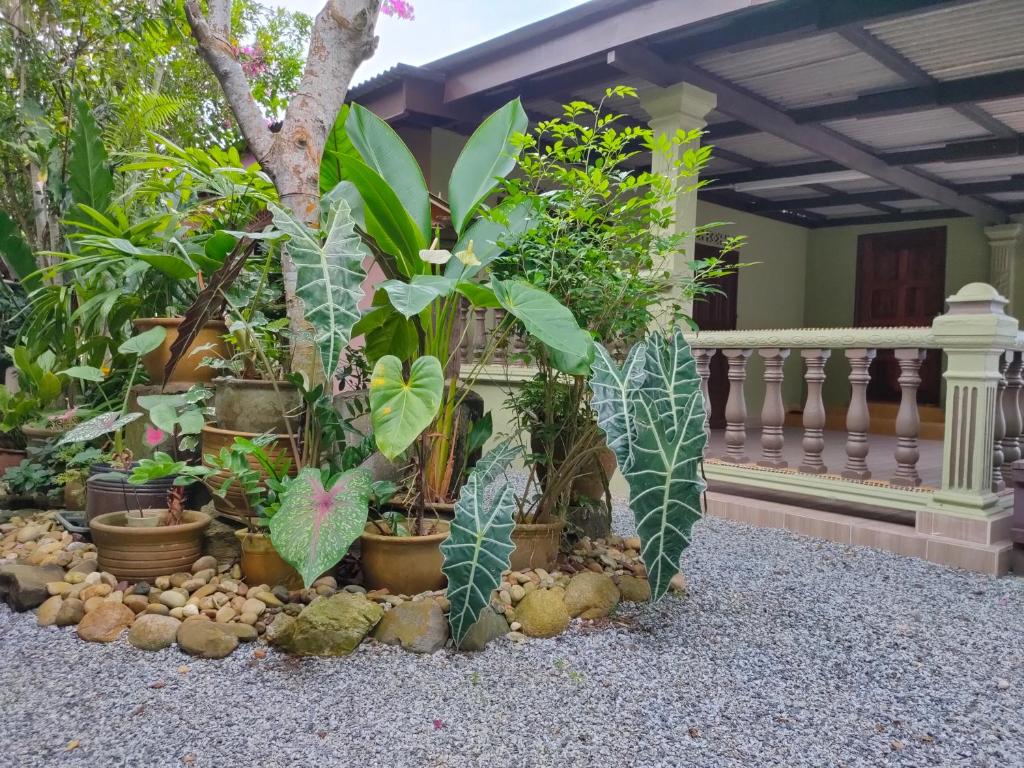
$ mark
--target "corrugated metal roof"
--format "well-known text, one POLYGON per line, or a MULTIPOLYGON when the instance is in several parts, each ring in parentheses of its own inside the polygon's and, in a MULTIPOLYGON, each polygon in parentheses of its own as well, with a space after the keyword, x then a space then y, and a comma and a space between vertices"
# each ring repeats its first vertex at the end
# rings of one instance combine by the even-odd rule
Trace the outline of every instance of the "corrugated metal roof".
POLYGON ((1017 174, 1024 173, 1024 156, 1016 156, 955 163, 932 163, 916 166, 928 173, 954 183, 996 180, 1006 179, 1017 174))
POLYGON ((933 200, 920 199, 900 200, 888 202, 885 204, 907 212, 916 211, 935 210, 944 207, 933 200))
POLYGON ((995 193, 987 196, 1002 202, 1020 202, 1024 201, 1024 191, 1014 192, 995 193))
POLYGON ((979 2, 962 4, 868 25, 867 29, 883 41, 896 49, 936 79, 949 80, 1016 69, 1024 67, 1024 2, 1020 0, 983 0, 979 2))
POLYGON ((850 138, 877 149, 907 148, 924 145, 943 143, 956 140, 988 135, 987 130, 950 107, 919 112, 864 118, 852 118, 828 122, 826 126, 850 138))
POLYGON ((829 33, 795 41, 735 52, 717 52, 698 58, 697 62, 706 69, 787 108, 814 105, 850 99, 865 91, 877 91, 906 84, 901 77, 836 33, 829 33))
POLYGON ((857 204, 843 205, 813 208, 806 209, 813 213, 817 213, 832 218, 841 218, 868 215, 879 215, 882 213, 877 209, 857 204))
POLYGON ((1018 132, 1024 132, 1024 97, 986 102, 978 104, 984 110, 1018 132))
POLYGON ((782 200, 791 199, 823 197, 822 192, 807 187, 797 186, 792 187, 787 187, 757 190, 745 193, 768 200, 782 200))
POLYGON ((764 133, 757 133, 748 135, 728 138, 711 142, 716 146, 729 150, 763 163, 782 164, 817 158, 815 154, 775 136, 764 133))
POLYGON ((868 192, 895 189, 885 182, 872 178, 861 179, 846 181, 832 181, 828 182, 828 186, 839 191, 851 193, 868 192))

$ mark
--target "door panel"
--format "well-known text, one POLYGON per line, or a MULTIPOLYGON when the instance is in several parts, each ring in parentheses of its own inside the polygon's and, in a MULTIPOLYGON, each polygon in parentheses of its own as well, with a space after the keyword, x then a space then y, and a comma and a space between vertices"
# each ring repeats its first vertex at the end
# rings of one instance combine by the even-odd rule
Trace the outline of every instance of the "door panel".
MULTIPOLYGON (((930 326, 933 318, 942 312, 945 298, 946 227, 931 228, 863 235, 858 238, 857 284, 855 326, 862 327, 930 326)), ((899 367, 891 350, 880 350, 870 369, 872 378, 868 388, 868 398, 875 401, 898 402, 900 398, 899 367)), ((921 369, 922 383, 917 400, 923 404, 939 404, 941 369, 941 351, 933 350, 928 352, 921 369)))
MULTIPOLYGON (((694 302, 693 311, 693 319, 700 330, 735 330, 737 318, 738 274, 734 273, 717 279, 713 282, 721 292, 712 294, 694 302)), ((709 424, 712 429, 723 429, 725 425, 724 409, 728 396, 728 367, 726 359, 720 352, 711 357, 710 366, 710 376, 708 384, 711 414, 709 424)), ((695 249, 696 259, 701 260, 718 257, 732 264, 737 263, 737 256, 735 252, 722 257, 718 248, 703 244, 697 244, 695 249)))

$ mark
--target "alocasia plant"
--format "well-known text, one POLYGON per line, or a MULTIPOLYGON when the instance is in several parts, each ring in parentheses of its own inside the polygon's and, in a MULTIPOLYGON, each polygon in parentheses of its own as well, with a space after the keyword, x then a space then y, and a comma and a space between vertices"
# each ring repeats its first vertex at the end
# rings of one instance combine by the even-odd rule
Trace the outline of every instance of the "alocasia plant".
POLYGON ((692 525, 701 517, 701 495, 706 487, 699 468, 707 441, 704 404, 695 363, 679 328, 667 337, 655 333, 632 349, 621 369, 601 345, 595 345, 596 356, 593 364, 592 405, 630 488, 630 500, 654 601, 666 594, 672 577, 678 573, 681 554, 690 542, 692 525))
POLYGON ((369 471, 357 468, 343 473, 326 485, 319 469, 306 468, 292 481, 277 513, 270 519, 269 526, 273 544, 278 553, 298 571, 307 587, 337 563, 364 529, 373 485, 369 471))

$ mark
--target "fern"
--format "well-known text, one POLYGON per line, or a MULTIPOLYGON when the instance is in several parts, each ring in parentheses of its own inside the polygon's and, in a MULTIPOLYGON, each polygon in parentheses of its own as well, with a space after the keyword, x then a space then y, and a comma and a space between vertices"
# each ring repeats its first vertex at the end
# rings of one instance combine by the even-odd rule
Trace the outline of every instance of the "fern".
POLYGON ((139 145, 148 133, 165 130, 178 115, 185 105, 184 99, 146 91, 130 91, 124 95, 121 102, 113 107, 117 117, 110 121, 104 133, 104 143, 108 146, 126 149, 130 149, 139 145))

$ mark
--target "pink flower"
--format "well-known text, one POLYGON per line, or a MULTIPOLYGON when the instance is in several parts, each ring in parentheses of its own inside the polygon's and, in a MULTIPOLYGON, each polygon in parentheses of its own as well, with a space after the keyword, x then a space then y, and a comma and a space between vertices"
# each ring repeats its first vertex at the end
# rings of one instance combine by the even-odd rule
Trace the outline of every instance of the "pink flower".
POLYGON ((405 20, 415 20, 413 4, 407 0, 383 0, 381 10, 385 15, 405 20))
POLYGON ((147 425, 144 436, 145 443, 150 447, 155 447, 161 444, 166 437, 165 433, 158 428, 152 425, 147 425))

